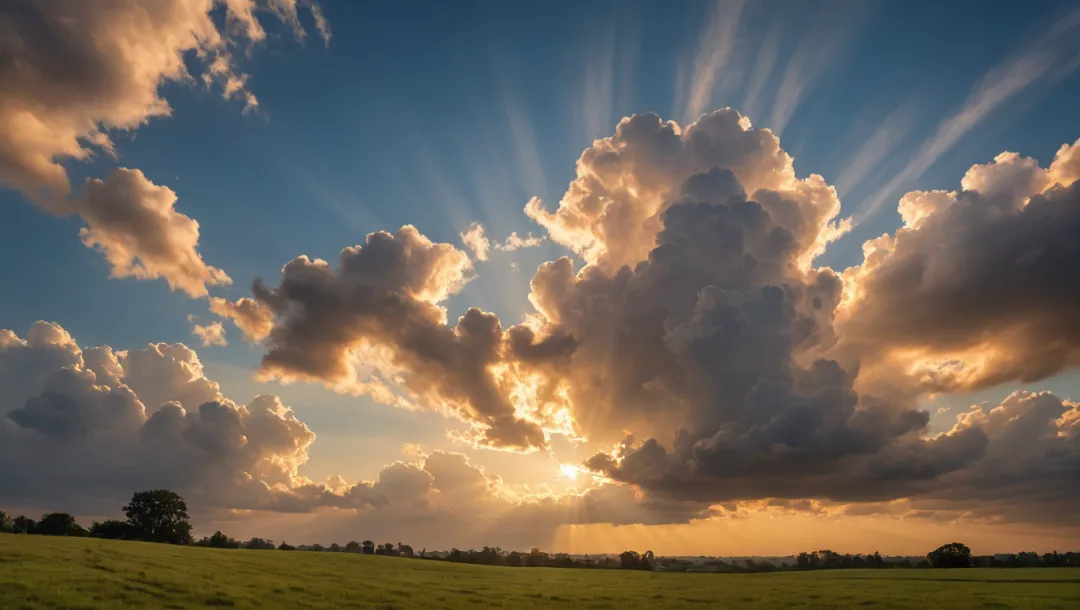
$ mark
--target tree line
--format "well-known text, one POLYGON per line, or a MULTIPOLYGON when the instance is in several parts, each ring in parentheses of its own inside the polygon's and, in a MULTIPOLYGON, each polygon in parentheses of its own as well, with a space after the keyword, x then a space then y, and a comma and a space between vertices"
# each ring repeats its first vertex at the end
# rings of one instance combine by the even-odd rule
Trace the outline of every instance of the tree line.
POLYGON ((233 539, 220 531, 198 540, 193 539, 186 502, 175 492, 159 489, 134 493, 130 502, 122 507, 126 520, 111 519, 93 523, 88 529, 78 524, 73 514, 59 512, 46 513, 38 521, 23 515, 12 517, 0 510, 0 532, 6 533, 130 540, 221 548, 261 550, 340 552, 514 567, 537 567, 588 568, 658 571, 687 571, 694 569, 723 572, 767 572, 787 570, 917 568, 1013 567, 1080 567, 1080 552, 1038 554, 1033 552, 987 556, 973 556, 968 546, 958 542, 943 545, 914 563, 910 559, 888 560, 877 552, 865 555, 840 554, 828 549, 799 553, 792 564, 749 560, 727 562, 719 559, 707 559, 700 564, 680 558, 657 557, 651 552, 624 551, 616 558, 606 555, 595 557, 573 557, 565 553, 550 554, 533 547, 528 553, 486 546, 478 550, 451 549, 448 553, 428 553, 425 548, 418 553, 408 544, 389 542, 377 545, 372 540, 351 541, 343 546, 335 543, 325 547, 319 544, 295 546, 257 537, 244 541, 233 539))

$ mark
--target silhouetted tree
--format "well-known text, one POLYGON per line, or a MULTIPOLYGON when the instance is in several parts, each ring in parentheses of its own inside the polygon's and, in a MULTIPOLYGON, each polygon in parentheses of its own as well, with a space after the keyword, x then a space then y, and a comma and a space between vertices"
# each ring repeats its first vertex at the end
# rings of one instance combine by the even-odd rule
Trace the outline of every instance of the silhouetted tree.
POLYGON ((254 537, 243 544, 243 548, 254 550, 273 550, 275 547, 271 540, 254 537))
POLYGON ((239 548, 241 543, 227 536, 220 531, 216 531, 208 540, 208 546, 215 548, 239 548))
POLYGON ((411 558, 414 557, 414 551, 411 545, 403 544, 399 542, 397 546, 397 551, 396 551, 398 555, 411 558))
POLYGON ((142 540, 175 544, 189 544, 191 540, 191 526, 188 521, 187 506, 182 497, 171 491, 162 489, 134 493, 131 502, 123 507, 127 517, 132 537, 142 540))
POLYGON ((295 546, 289 545, 284 541, 279 545, 278 550, 287 551, 291 551, 295 550, 295 546))
POLYGON ((971 551, 965 544, 954 542, 942 546, 927 555, 927 560, 930 566, 936 568, 962 568, 971 567, 971 551))
POLYGON ((375 544, 370 540, 366 540, 362 542, 362 554, 375 554, 375 544))
POLYGON ((0 532, 7 533, 14 533, 14 522, 7 514, 0 510, 0 532))
POLYGON ((338 543, 332 543, 329 548, 329 551, 334 552, 340 552, 342 549, 338 543))
POLYGON ((13 527, 12 531, 14 533, 37 534, 37 523, 34 519, 21 515, 12 520, 13 527))
POLYGON ((58 536, 87 536, 86 530, 79 525, 72 514, 56 512, 44 514, 40 521, 37 522, 36 533, 43 535, 58 536))
POLYGON ((631 550, 620 553, 620 568, 625 569, 650 570, 655 569, 656 561, 652 551, 647 551, 643 555, 631 550))
POLYGON ((101 522, 94 522, 88 532, 91 537, 107 539, 123 539, 128 537, 129 532, 128 523, 119 520, 112 519, 101 522))
POLYGON ((345 545, 345 552, 356 553, 360 552, 362 548, 360 543, 356 541, 351 541, 345 545))

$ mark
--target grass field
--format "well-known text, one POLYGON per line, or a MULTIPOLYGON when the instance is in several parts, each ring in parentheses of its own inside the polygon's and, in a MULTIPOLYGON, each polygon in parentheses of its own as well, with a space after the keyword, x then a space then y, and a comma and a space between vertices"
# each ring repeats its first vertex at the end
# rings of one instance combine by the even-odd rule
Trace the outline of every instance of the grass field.
POLYGON ((713 608, 1080 608, 1080 570, 1067 568, 938 570, 855 570, 758 574, 684 574, 565 569, 488 567, 339 553, 225 550, 85 539, 0 534, 0 608, 190 608, 211 606, 245 608, 476 608, 713 608))

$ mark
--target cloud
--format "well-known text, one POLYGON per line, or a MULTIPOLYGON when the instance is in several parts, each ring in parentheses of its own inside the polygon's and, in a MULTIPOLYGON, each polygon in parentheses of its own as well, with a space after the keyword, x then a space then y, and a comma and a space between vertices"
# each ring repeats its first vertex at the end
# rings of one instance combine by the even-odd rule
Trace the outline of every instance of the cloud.
POLYGON ((626 486, 602 486, 561 494, 510 487, 457 453, 408 450, 411 461, 388 464, 372 480, 349 483, 336 476, 319 483, 298 474, 316 437, 276 396, 260 395, 244 405, 223 396, 217 383, 205 377, 197 353, 182 344, 152 344, 143 349, 118 351, 106 346, 83 349, 58 325, 37 321, 23 340, 10 330, 0 330, 0 460, 21 467, 0 469, 2 500, 17 505, 67 510, 84 515, 114 514, 134 490, 165 487, 183 494, 194 512, 224 517, 234 510, 297 513, 340 508, 339 518, 381 524, 388 531, 407 532, 421 526, 432 536, 443 530, 455 531, 457 544, 480 545, 494 523, 512 539, 550 538, 559 525, 601 522, 658 524, 686 522, 709 514, 701 503, 663 501, 626 486))
POLYGON ((224 327, 220 321, 216 321, 205 325, 200 325, 195 322, 194 316, 189 316, 189 320, 192 324, 192 334, 200 339, 202 346, 206 347, 211 346, 227 346, 228 344, 224 327))
POLYGON ((1075 62, 1076 29, 1080 26, 1080 11, 1072 11, 1056 21, 1047 29, 1027 38, 1035 42, 1010 54, 980 79, 960 108, 937 126, 936 133, 925 141, 904 168, 865 201, 856 216, 860 222, 874 214, 897 191, 921 176, 943 155, 959 142, 967 133, 1011 99, 1039 83, 1054 84, 1075 70, 1080 64, 1075 62))
POLYGON ((218 297, 210 297, 210 311, 218 315, 230 319, 241 330, 245 338, 250 341, 261 341, 268 336, 273 325, 272 311, 254 299, 243 297, 234 302, 218 297))
POLYGON ((492 248, 498 251, 510 252, 525 248, 529 248, 539 246, 547 239, 543 236, 533 236, 531 232, 524 237, 513 231, 503 242, 492 242, 486 235, 483 225, 478 222, 473 222, 466 231, 459 234, 462 242, 477 261, 488 261, 489 253, 492 248))
POLYGON ((97 500, 116 500, 139 488, 168 487, 183 491, 199 506, 258 508, 298 484, 296 469, 307 460, 306 450, 315 437, 275 396, 261 396, 242 406, 222 396, 217 384, 205 378, 195 352, 180 344, 153 344, 141 350, 115 351, 106 346, 83 350, 58 326, 38 321, 23 340, 10 331, 0 331, 0 415, 0 460, 24 465, 0 473, 5 500, 23 505, 46 505, 88 511, 99 510, 97 500))
POLYGON ((837 314, 836 327, 841 342, 832 353, 842 360, 860 362, 864 387, 903 389, 910 393, 967 391, 1015 380, 1034 382, 1080 363, 1080 330, 1073 315, 1080 295, 1074 290, 1070 272, 1080 263, 1080 254, 1074 244, 1076 231, 1080 230, 1080 185, 1075 182, 1073 146, 1063 146, 1048 169, 1042 169, 1034 159, 1004 152, 988 164, 972 166, 962 179, 960 191, 909 192, 900 199, 899 212, 905 223, 897 232, 866 243, 864 264, 844 271, 845 299, 837 314))
MULTIPOLYGON (((1071 148, 1048 171, 1015 155, 1002 155, 993 166, 976 167, 964 178, 966 204, 914 196, 903 205, 913 226, 872 244, 865 267, 881 284, 805 264, 809 256, 837 230, 835 192, 815 177, 799 181, 772 133, 751 131, 734 111, 719 111, 685 129, 646 115, 624 119, 613 138, 599 141, 579 160, 578 176, 554 214, 532 205, 529 210, 557 242, 576 248, 589 264, 577 272, 568 257, 542 265, 532 280, 530 297, 548 328, 574 338, 576 345, 565 374, 569 408, 582 434, 593 443, 616 443, 616 449, 599 452, 585 463, 591 470, 666 498, 715 502, 768 498, 876 502, 915 497, 925 500, 943 495, 951 482, 981 470, 1001 440, 980 425, 960 426, 940 436, 928 435, 929 414, 917 409, 915 398, 931 388, 904 393, 893 384, 869 383, 876 362, 873 350, 851 349, 851 343, 919 348, 963 334, 1005 342, 1028 337, 1036 351, 1002 347, 1015 365, 1043 372, 1019 377, 1034 380, 1071 363, 1070 321, 1057 315, 1076 308, 1063 273, 1074 266, 1065 237, 1077 232, 1068 216, 1078 209, 1074 188, 1051 184, 1047 176, 1070 172, 1071 148), (995 311, 1013 309, 1018 326, 1012 333, 995 311), (899 260, 912 268, 891 265, 903 242, 909 246, 899 260), (756 184, 768 182, 782 188, 746 188, 743 176, 756 184)), ((1023 506, 1027 498, 988 476, 983 482, 1009 502, 1023 506)), ((1040 450, 1057 454, 1053 435, 1030 439, 1040 450)), ((1033 459, 1026 468, 1054 473, 1054 462, 1033 459)))
MULTIPOLYGON (((17 189, 48 212, 63 216, 78 213, 88 225, 83 234, 84 242, 103 250, 117 277, 162 278, 193 297, 206 295, 206 285, 228 282, 225 273, 206 264, 195 250, 198 234, 196 221, 171 210, 176 196, 169 189, 151 184, 138 170, 117 169, 103 180, 90 179, 83 194, 74 198, 64 162, 85 161, 100 153, 115 157, 114 134, 134 131, 154 118, 171 115, 172 109, 160 90, 168 82, 193 83, 196 76, 208 87, 217 87, 225 98, 243 100, 246 112, 257 110, 258 100, 247 87, 248 76, 238 69, 229 49, 244 39, 254 43, 266 37, 253 12, 253 1, 229 0, 225 3, 226 31, 217 29, 211 14, 219 2, 208 0, 161 0, 149 4, 135 0, 104 0, 90 4, 48 0, 35 0, 5 4, 0 13, 0 54, 6 58, 0 70, 0 184, 17 189), (189 68, 202 68, 202 72, 194 76, 189 68)), ((268 7, 281 18, 296 18, 296 0, 274 0, 268 7)), ((317 13, 315 3, 304 3, 317 13)))
MULTIPOLYGON (((467 255, 449 244, 434 243, 408 225, 393 234, 382 232, 369 234, 365 244, 342 249, 337 270, 325 262, 301 256, 284 265, 280 282, 273 288, 256 279, 251 309, 272 320, 260 374, 265 379, 317 381, 339 391, 371 394, 376 400, 401 406, 436 410, 474 425, 461 439, 479 445, 530 450, 545 446, 548 434, 566 427, 558 413, 558 396, 541 399, 521 388, 531 382, 534 369, 555 368, 574 344, 559 333, 541 336, 524 326, 504 330, 496 316, 474 308, 466 311, 451 328, 441 304, 472 278, 472 265, 467 255)), ((214 301, 217 311, 236 309, 214 301)))
POLYGON ((577 175, 553 213, 545 209, 541 200, 533 198, 526 207, 526 214, 547 230, 552 241, 570 248, 608 274, 645 260, 655 243, 664 210, 679 197, 678 190, 688 178, 718 167, 730 170, 748 195, 754 198, 759 190, 785 201, 789 212, 784 222, 799 222, 799 227, 787 226, 802 237, 813 235, 815 240, 801 240, 800 260, 808 264, 831 241, 844 234, 846 223, 835 221, 841 204, 834 190, 817 174, 801 180, 795 176, 792 158, 780 148, 779 140, 770 130, 750 129, 748 121, 735 110, 725 109, 707 114, 686 128, 648 113, 622 119, 613 136, 597 140, 577 161, 577 175))
POLYGON ((164 278, 172 289, 182 290, 193 298, 207 296, 207 285, 230 284, 231 280, 225 272, 206 264, 198 253, 199 226, 196 221, 175 211, 176 195, 171 189, 153 184, 138 170, 118 168, 111 171, 104 180, 89 179, 75 209, 88 225, 80 233, 85 245, 101 250, 112 269, 112 277, 134 277, 140 279, 164 278))
POLYGON ((484 228, 482 224, 474 221, 466 231, 460 234, 461 241, 472 253, 475 259, 482 261, 488 260, 488 254, 490 247, 490 240, 486 237, 484 228))
POLYGON ((522 238, 516 232, 512 232, 504 242, 494 244, 497 250, 509 252, 524 248, 537 247, 546 240, 545 236, 533 236, 530 232, 526 237, 522 238))

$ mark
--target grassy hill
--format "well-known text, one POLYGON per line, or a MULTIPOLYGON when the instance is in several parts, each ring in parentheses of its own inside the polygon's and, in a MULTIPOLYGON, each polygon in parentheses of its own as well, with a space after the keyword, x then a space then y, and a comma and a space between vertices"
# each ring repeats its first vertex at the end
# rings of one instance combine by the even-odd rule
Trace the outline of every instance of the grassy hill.
POLYGON ((339 553, 227 550, 87 539, 0 534, 0 609, 31 608, 191 608, 211 606, 245 608, 476 608, 711 608, 832 608, 861 607, 921 608, 1080 608, 1080 570, 1067 568, 936 570, 854 570, 760 574, 685 574, 566 569, 489 567, 339 553))

